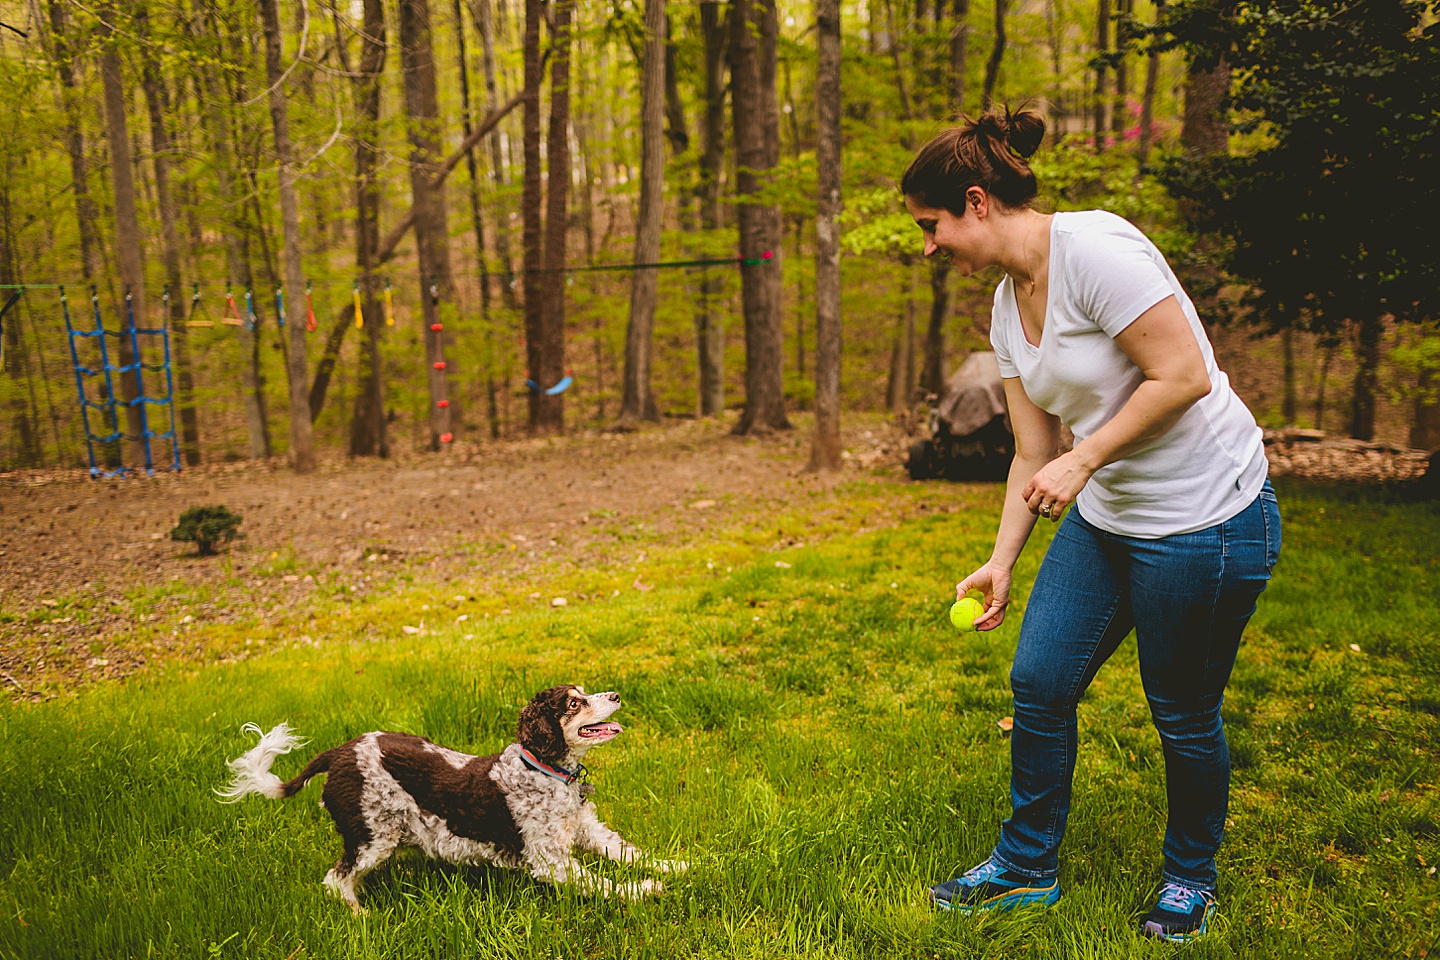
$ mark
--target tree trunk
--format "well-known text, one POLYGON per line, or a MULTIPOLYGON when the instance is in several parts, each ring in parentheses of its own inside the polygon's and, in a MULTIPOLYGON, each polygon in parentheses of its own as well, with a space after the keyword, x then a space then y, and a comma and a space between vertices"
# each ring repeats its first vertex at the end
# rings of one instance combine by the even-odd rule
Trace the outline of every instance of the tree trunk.
POLYGON ((551 35, 551 110, 546 142, 547 154, 546 233, 544 251, 546 300, 544 305, 538 363, 532 366, 532 379, 543 388, 536 392, 539 405, 544 408, 542 418, 556 432, 564 429, 565 393, 551 396, 544 392, 559 383, 566 374, 565 318, 567 273, 568 190, 572 174, 569 146, 570 65, 572 0, 553 0, 551 35))
POLYGON ((1222 107, 1230 86, 1231 72, 1227 62, 1223 58, 1213 65, 1200 63, 1192 60, 1187 68, 1184 109, 1182 119, 1181 140, 1188 153, 1204 156, 1228 153, 1228 127, 1222 107))
MULTIPOLYGON (((1092 107, 1092 125, 1095 149, 1099 151, 1104 149, 1107 129, 1106 116, 1107 97, 1106 70, 1101 63, 1096 68, 1092 107)), ((1109 52, 1110 23, 1110 4, 1113 0, 1097 0, 1097 16, 1096 51, 1098 57, 1109 52)))
POLYGON ((283 84, 283 41, 280 29, 277 0, 260 0, 266 47, 266 73, 269 86, 269 102, 279 170, 279 195, 285 246, 285 285, 290 293, 288 332, 287 369, 289 390, 290 460, 296 474, 311 473, 316 465, 309 401, 309 381, 306 356, 306 332, 300 307, 305 281, 295 184, 296 176, 289 130, 287 100, 283 84))
MULTIPOLYGON (((228 279, 244 289, 250 287, 252 280, 249 259, 249 242, 237 186, 236 163, 238 135, 220 106, 227 95, 233 103, 244 102, 243 89, 237 86, 223 92, 218 71, 197 71, 197 83, 203 84, 206 94, 200 101, 207 106, 208 122, 202 125, 213 138, 214 170, 220 194, 220 227, 227 257, 228 279)), ((259 338, 248 326, 240 326, 236 332, 242 358, 241 383, 247 428, 247 456, 252 459, 268 458, 272 451, 264 392, 265 381, 259 363, 259 338)), ((235 35, 229 31, 216 38, 233 47, 235 35)), ((211 7, 209 20, 219 20, 211 7)))
MULTIPOLYGON (((181 434, 173 441, 182 447, 186 464, 195 467, 200 461, 198 414, 194 402, 194 384, 189 355, 189 343, 175 207, 169 176, 169 159, 173 147, 166 123, 169 100, 153 45, 146 41, 141 46, 143 58, 142 75, 151 128, 152 161, 162 230, 163 252, 168 292, 169 324, 181 434)), ((146 14, 142 7, 136 18, 142 41, 146 38, 146 14)))
MULTIPOLYGON (((646 0, 643 60, 641 67, 641 125, 642 131, 640 196, 634 253, 635 264, 652 264, 659 261, 663 205, 664 169, 664 119, 666 23, 664 0, 646 0)), ((638 420, 659 420, 651 389, 653 323, 657 300, 658 269, 633 270, 619 427, 632 429, 638 420)))
MULTIPOLYGON (((380 188, 375 176, 382 88, 381 77, 387 53, 386 21, 383 0, 364 0, 361 56, 358 74, 352 81, 359 118, 355 131, 356 235, 356 260, 362 295, 362 320, 366 336, 362 339, 359 352, 360 384, 357 388, 349 450, 351 456, 389 456, 381 341, 385 320, 377 300, 377 282, 374 273, 379 234, 380 188)), ((337 31, 337 44, 342 41, 337 31)), ((319 409, 311 409, 318 417, 319 409)))
POLYGON ((833 471, 841 466, 840 415, 841 306, 839 229, 836 221, 841 209, 841 37, 839 0, 816 0, 817 64, 815 87, 817 130, 817 212, 815 246, 816 357, 815 432, 809 464, 811 471, 833 471))
POLYGON ((61 99, 65 110, 66 144, 69 156, 81 254, 81 275, 87 283, 100 274, 99 243, 95 235, 95 225, 98 221, 98 214, 88 192, 88 166, 85 151, 82 121, 82 95, 76 88, 73 45, 70 40, 64 5, 58 0, 49 0, 52 47, 51 55, 61 87, 61 99))
POLYGON ((969 27, 968 20, 970 0, 954 0, 953 9, 954 20, 949 39, 950 69, 952 111, 957 115, 963 114, 966 79, 969 27))
MULTIPOLYGON (((490 311, 491 295, 489 269, 485 247, 485 235, 479 191, 479 178, 474 146, 466 150, 466 163, 469 176, 468 193, 476 251, 476 260, 481 307, 481 324, 485 347, 485 373, 492 438, 499 435, 494 401, 495 385, 493 366, 494 330, 490 311)), ((466 51, 465 26, 461 0, 453 0, 457 47, 458 71, 461 83, 462 105, 462 127, 467 143, 470 138, 472 127, 468 56, 466 51)))
MULTIPOLYGON (((501 107, 497 90, 494 45, 494 27, 489 0, 476 0, 471 12, 481 36, 484 72, 487 95, 487 109, 493 113, 501 107)), ((496 214, 495 246, 502 273, 502 300, 509 311, 516 309, 515 284, 510 247, 510 233, 501 207, 496 214)), ((497 188, 502 191, 506 184, 506 168, 502 153, 501 134, 497 125, 489 137, 492 178, 497 188)))
POLYGON ((1134 12, 1134 0, 1118 0, 1119 12, 1123 18, 1116 23, 1115 34, 1115 45, 1117 56, 1114 72, 1115 76, 1114 93, 1111 111, 1111 131, 1117 143, 1123 141, 1127 119, 1127 98, 1129 90, 1129 78, 1127 56, 1127 49, 1129 45, 1128 24, 1134 12))
POLYGON ((1283 392, 1282 407, 1282 416, 1284 423, 1288 426, 1297 422, 1297 400, 1295 359, 1292 329, 1288 327, 1281 331, 1283 392))
MULTIPOLYGON (((725 67, 727 23, 723 18, 718 4, 700 4, 700 14, 704 40, 705 82, 704 147, 700 159, 699 210, 702 231, 716 231, 721 226, 720 178, 725 158, 724 120, 725 100, 725 67)), ((706 266, 702 271, 699 303, 696 318, 699 379, 699 410, 702 417, 718 416, 724 409, 723 355, 725 334, 723 313, 714 306, 723 289, 723 281, 706 266)))
POLYGON ((949 294, 947 282, 951 265, 946 261, 937 258, 930 261, 930 281, 932 300, 929 323, 925 341, 924 360, 920 380, 920 387, 924 392, 939 395, 943 392, 945 377, 945 358, 946 352, 945 325, 949 312, 949 294))
POLYGON ((1377 317, 1359 321, 1357 332, 1356 369, 1353 387, 1350 434, 1352 438, 1367 441, 1372 440, 1374 435, 1378 368, 1380 359, 1380 343, 1383 332, 1381 320, 1377 317))
POLYGON ((1417 393, 1414 403, 1412 424, 1408 436, 1408 444, 1413 448, 1432 452, 1440 447, 1440 404, 1436 401, 1435 392, 1440 383, 1432 369, 1425 367, 1420 370, 1417 381, 1417 393))
MULTIPOLYGON (((543 16, 540 0, 525 0, 524 48, 523 135, 524 176, 522 200, 524 279, 525 344, 529 371, 527 377, 534 384, 542 366, 541 341, 544 335, 544 313, 543 240, 541 214, 542 188, 540 145, 540 90, 542 79, 542 67, 540 51, 540 26, 543 16)), ((532 433, 558 432, 564 424, 554 420, 553 414, 558 408, 541 401, 543 394, 531 388, 529 395, 529 425, 532 433)))
MULTIPOLYGON (((3 356, 3 372, 13 385, 7 405, 10 436, 15 444, 13 460, 5 456, 7 451, 0 449, 0 462, 22 467, 32 468, 41 466, 41 452, 37 427, 39 419, 26 404, 21 384, 31 379, 26 346, 20 323, 20 303, 9 303, 16 290, 0 289, 0 311, 9 306, 3 322, 3 333, 0 337, 0 352, 3 356)), ((20 282, 16 270, 17 252, 14 248, 10 187, 14 180, 12 167, 13 155, 7 152, 4 183, 0 183, 0 285, 12 286, 20 282)))
MULTIPOLYGON (((1139 141, 1137 147, 1137 154, 1141 175, 1146 171, 1153 138, 1153 125, 1154 101, 1159 69, 1159 53, 1152 43, 1146 57, 1146 68, 1141 109, 1139 141)), ((1165 13, 1164 0, 1156 0, 1156 24, 1162 23, 1165 13)))
MULTIPOLYGON (((142 252, 144 248, 136 203, 130 137, 128 127, 121 61, 113 26, 118 18, 114 8, 106 8, 101 18, 101 34, 106 40, 100 59, 107 131, 111 155, 111 170, 116 227, 115 246, 121 279, 129 291, 131 308, 137 324, 143 325, 147 316, 142 252)), ((137 361, 128 336, 120 336, 118 340, 118 366, 133 368, 120 376, 121 400, 125 406, 126 431, 129 437, 125 447, 131 464, 144 463, 142 437, 146 422, 143 403, 137 403, 140 382, 135 367, 137 361)), ((122 316, 118 327, 128 331, 128 319, 122 316)))
POLYGON ((982 93, 982 108, 987 109, 993 104, 995 88, 1002 63, 1006 42, 1005 24, 1006 0, 995 0, 995 30, 991 52, 987 61, 982 93))
POLYGON ((743 435, 791 427, 785 413, 783 376, 782 275, 778 243, 781 233, 781 212, 778 205, 763 204, 754 199, 779 161, 778 114, 775 81, 778 28, 774 0, 733 0, 730 41, 733 122, 737 165, 738 213, 742 267, 742 298, 746 343, 746 407, 733 432, 743 435))
POLYGON ((409 119, 411 177, 417 252, 429 391, 429 447, 436 452, 453 439, 449 381, 454 361, 447 358, 447 337, 439 307, 441 302, 453 303, 448 229, 443 184, 434 183, 440 167, 440 130, 429 4, 427 0, 403 0, 397 5, 406 114, 409 119))

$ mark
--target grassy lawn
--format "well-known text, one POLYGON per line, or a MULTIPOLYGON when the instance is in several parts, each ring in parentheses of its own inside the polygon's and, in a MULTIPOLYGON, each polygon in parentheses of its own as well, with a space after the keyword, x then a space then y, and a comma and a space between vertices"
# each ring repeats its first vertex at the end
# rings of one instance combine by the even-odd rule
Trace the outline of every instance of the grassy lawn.
MULTIPOLYGON (((362 601, 337 590, 303 641, 271 629, 266 655, 201 666, 179 665, 47 703, 0 706, 0 957, 370 958, 375 957, 1140 957, 1371 958, 1440 956, 1440 721, 1440 510, 1365 496, 1282 486, 1285 550, 1241 653, 1225 709, 1235 770, 1230 829, 1221 857, 1221 917, 1214 937, 1182 949, 1144 942, 1133 932, 1158 883, 1164 814, 1163 759, 1139 686, 1132 641, 1124 645, 1082 703, 1075 805, 1062 859, 1063 900, 1052 910, 976 920, 931 912, 923 889, 984 858, 1008 809, 1007 673, 1020 618, 990 636, 957 635, 944 617, 953 583, 987 554, 998 513, 998 488, 895 485, 861 481, 840 490, 818 530, 801 514, 776 519, 809 543, 773 551, 774 531, 739 531, 683 546, 648 543, 644 565, 564 572, 547 584, 413 584, 362 601), (224 762, 249 746, 240 724, 288 721, 320 750, 371 728, 404 729, 469 752, 495 752, 508 742, 519 706, 537 689, 561 681, 622 692, 624 735, 591 755, 600 816, 646 849, 693 864, 659 899, 625 905, 557 894, 516 873, 400 858, 368 877, 361 894, 371 912, 356 919, 319 884, 340 848, 313 784, 292 800, 219 805, 210 790, 224 781, 224 762), (875 526, 886 504, 966 506, 875 526)), ((1038 535, 1018 579, 1028 586, 1042 551, 1038 535)), ((293 776, 312 750, 279 760, 279 775, 293 776)))

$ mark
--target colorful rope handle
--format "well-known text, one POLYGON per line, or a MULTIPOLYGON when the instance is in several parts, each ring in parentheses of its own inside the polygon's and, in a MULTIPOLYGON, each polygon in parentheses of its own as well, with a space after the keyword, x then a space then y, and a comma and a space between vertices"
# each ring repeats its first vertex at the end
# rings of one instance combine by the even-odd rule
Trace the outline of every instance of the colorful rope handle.
POLYGON ((355 328, 358 329, 363 329, 364 321, 359 288, 357 281, 352 288, 355 328))
POLYGON ((307 282, 306 287, 306 303, 307 311, 306 330, 311 332, 315 331, 317 327, 317 323, 313 308, 313 304, 311 292, 311 284, 307 282))
POLYGON ((395 320, 393 310, 391 286, 387 280, 384 294, 385 298, 385 304, 386 326, 395 326, 395 320))
POLYGON ((280 329, 284 328, 286 321, 284 303, 283 288, 277 288, 275 292, 277 309, 277 324, 280 329))

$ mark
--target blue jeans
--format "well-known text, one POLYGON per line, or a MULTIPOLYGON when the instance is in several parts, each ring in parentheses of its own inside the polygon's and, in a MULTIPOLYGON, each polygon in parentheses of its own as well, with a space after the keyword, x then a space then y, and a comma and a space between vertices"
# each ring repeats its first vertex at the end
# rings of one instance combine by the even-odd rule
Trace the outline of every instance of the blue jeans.
POLYGON ((1096 673, 1133 628, 1136 633, 1141 676, 1153 720, 1161 738, 1166 765, 1168 820, 1163 850, 1165 880, 1213 891, 1217 880, 1214 858, 1222 839, 1228 806, 1229 758, 1221 717, 1223 696, 1243 632, 1277 560, 1281 543, 1280 517, 1275 493, 1268 480, 1256 500, 1234 518, 1200 531, 1149 540, 1114 535, 1091 525, 1073 508, 1059 527, 1044 559, 1025 610, 1011 678, 1014 721, 1012 736, 1012 816, 1004 822, 994 857, 1009 870, 1035 880, 1055 876, 1069 809, 1077 746, 1076 705, 1096 673))

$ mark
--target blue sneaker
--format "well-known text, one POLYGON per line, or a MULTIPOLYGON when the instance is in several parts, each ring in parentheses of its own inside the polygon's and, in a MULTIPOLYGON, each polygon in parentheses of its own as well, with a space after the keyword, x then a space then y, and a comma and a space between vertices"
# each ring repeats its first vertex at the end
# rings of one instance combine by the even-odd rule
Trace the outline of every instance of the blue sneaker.
POLYGON ((1167 881, 1163 887, 1156 903, 1142 923, 1141 932, 1147 936, 1174 943, 1185 943, 1198 938, 1206 932, 1208 921, 1216 909, 1216 897, 1213 891, 1188 887, 1167 881))
POLYGON ((1003 912, 1022 906, 1046 906, 1056 903, 1061 896, 1057 878, 1035 880, 1008 871, 992 858, 973 868, 958 878, 933 886, 929 890, 930 899, 935 906, 944 910, 953 910, 965 915, 987 911, 1003 912))

